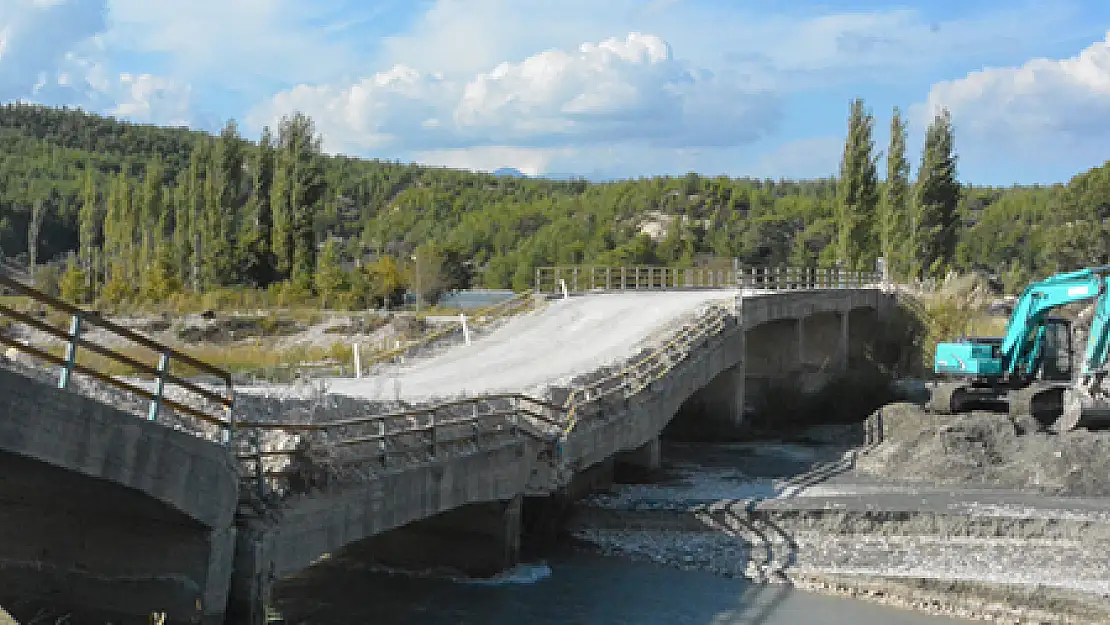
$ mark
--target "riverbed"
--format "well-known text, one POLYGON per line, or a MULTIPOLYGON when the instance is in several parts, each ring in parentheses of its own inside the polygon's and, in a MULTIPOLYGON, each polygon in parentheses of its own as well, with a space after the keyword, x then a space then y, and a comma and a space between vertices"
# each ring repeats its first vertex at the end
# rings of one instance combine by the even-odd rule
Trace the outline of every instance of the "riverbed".
POLYGON ((339 625, 561 625, 574 623, 608 625, 954 625, 973 621, 917 613, 901 609, 799 590, 786 585, 755 584, 739 578, 729 578, 702 571, 686 571, 650 563, 586 554, 561 554, 541 563, 522 565, 498 581, 483 582, 383 573, 349 562, 329 562, 281 585, 275 604, 288 624, 339 625))

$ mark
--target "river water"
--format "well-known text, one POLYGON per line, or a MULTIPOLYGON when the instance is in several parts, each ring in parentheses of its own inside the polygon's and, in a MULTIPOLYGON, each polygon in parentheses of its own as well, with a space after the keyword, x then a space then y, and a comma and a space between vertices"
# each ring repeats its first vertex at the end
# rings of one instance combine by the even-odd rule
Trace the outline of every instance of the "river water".
POLYGON ((560 625, 568 624, 639 625, 953 625, 972 621, 925 615, 895 608, 797 590, 781 585, 756 585, 737 579, 602 556, 577 554, 554 557, 544 564, 522 565, 497 582, 458 581, 385 574, 340 561, 318 566, 281 585, 274 602, 288 625, 560 625))

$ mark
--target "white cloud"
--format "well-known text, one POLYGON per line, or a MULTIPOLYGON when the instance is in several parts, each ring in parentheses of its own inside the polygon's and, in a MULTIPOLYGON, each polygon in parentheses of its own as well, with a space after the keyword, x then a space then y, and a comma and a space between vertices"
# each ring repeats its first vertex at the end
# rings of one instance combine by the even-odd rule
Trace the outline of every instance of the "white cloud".
POLYGON ((162 125, 185 126, 191 123, 190 99, 191 91, 188 85, 183 85, 173 80, 149 74, 133 75, 125 73, 119 76, 119 88, 114 95, 115 105, 110 114, 127 118, 137 122, 157 123, 162 125))
POLYGON ((167 72, 192 82, 208 82, 222 89, 241 89, 244 85, 257 86, 331 80, 343 75, 355 63, 354 51, 329 27, 338 21, 334 16, 342 9, 346 21, 354 20, 364 8, 353 10, 342 0, 114 0, 110 0, 109 27, 105 42, 114 50, 148 55, 161 60, 167 72))
POLYGON ((950 108, 959 137, 966 134, 991 141, 1001 146, 1019 143, 1062 146, 1096 141, 1104 143, 1110 132, 1110 35, 1109 31, 1105 40, 1095 42, 1074 57, 1062 59, 1033 59, 1019 67, 993 68, 971 73, 962 78, 933 85, 925 102, 910 110, 917 122, 923 124, 942 106, 950 108))
POLYGON ((347 85, 300 86, 278 94, 248 116, 248 124, 258 128, 298 109, 315 119, 330 150, 353 149, 362 152, 375 149, 430 150, 484 146, 514 148, 582 147, 620 141, 661 147, 738 145, 757 139, 773 128, 780 114, 776 95, 753 86, 744 76, 716 75, 674 58, 667 42, 654 35, 631 33, 626 37, 579 45, 575 50, 548 49, 517 62, 504 61, 489 70, 459 80, 400 66, 347 85))
POLYGON ((616 32, 652 32, 667 40, 696 66, 714 68, 728 66, 784 89, 810 89, 816 84, 865 82, 877 79, 906 82, 928 71, 974 56, 987 59, 1023 51, 1031 40, 1054 41, 1074 24, 1074 12, 1065 0, 1026 0, 1001 8, 972 8, 949 20, 933 21, 914 9, 891 8, 847 12, 823 11, 810 4, 777 6, 773 11, 738 3, 623 0, 561 0, 437 0, 407 31, 384 40, 378 60, 385 68, 400 63, 424 72, 439 71, 449 74, 472 74, 512 58, 520 58, 548 48, 570 49, 582 41, 598 41, 616 32))
POLYGON ((11 100, 29 97, 37 85, 42 85, 44 77, 55 73, 67 54, 104 29, 105 0, 3 0, 0 4, 0 100, 11 100))

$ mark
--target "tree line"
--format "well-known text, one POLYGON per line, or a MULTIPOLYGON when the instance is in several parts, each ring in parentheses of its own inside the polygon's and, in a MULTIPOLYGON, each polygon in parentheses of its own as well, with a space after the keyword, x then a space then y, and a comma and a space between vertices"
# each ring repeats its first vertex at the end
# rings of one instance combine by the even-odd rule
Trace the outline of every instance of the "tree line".
POLYGON ((851 103, 847 137, 840 168, 836 206, 836 258, 840 266, 855 270, 872 270, 881 256, 891 275, 901 279, 937 277, 954 267, 959 238, 961 187, 958 181, 954 134, 950 112, 943 108, 937 112, 927 129, 916 181, 910 182, 911 167, 906 153, 907 125, 898 107, 894 108, 890 124, 890 143, 886 155, 886 177, 881 183, 878 177, 879 155, 875 153, 873 137, 874 117, 860 98, 851 103))
POLYGON ((880 255, 898 277, 939 275, 950 269, 991 271, 1015 286, 1032 277, 1104 261, 1110 246, 1104 220, 1110 213, 1110 163, 1053 186, 993 188, 957 184, 954 121, 941 110, 929 127, 914 179, 906 149, 906 123, 895 108, 883 179, 872 135, 875 119, 860 99, 850 105, 847 139, 838 177, 806 181, 762 180, 691 174, 603 183, 518 178, 324 154, 311 118, 292 114, 253 142, 243 138, 232 121, 216 136, 191 130, 131 124, 70 109, 17 104, 0 106, 0 251, 48 265, 58 290, 82 302, 158 302, 170 295, 244 290, 277 292, 287 299, 313 299, 330 306, 357 307, 395 303, 405 290, 417 286, 430 301, 446 291, 471 285, 523 289, 531 285, 537 265, 568 264, 694 266, 709 257, 737 258, 745 264, 871 269, 880 255))

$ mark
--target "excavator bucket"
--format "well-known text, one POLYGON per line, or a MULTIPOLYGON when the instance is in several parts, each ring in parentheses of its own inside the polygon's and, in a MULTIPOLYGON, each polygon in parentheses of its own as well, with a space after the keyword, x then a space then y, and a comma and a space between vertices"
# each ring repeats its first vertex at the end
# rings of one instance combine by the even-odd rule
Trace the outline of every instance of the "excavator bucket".
POLYGON ((1094 397, 1083 388, 1072 387, 1065 390, 1062 414, 1049 428, 1054 432, 1065 432, 1077 429, 1097 430, 1110 429, 1110 401, 1094 397))

